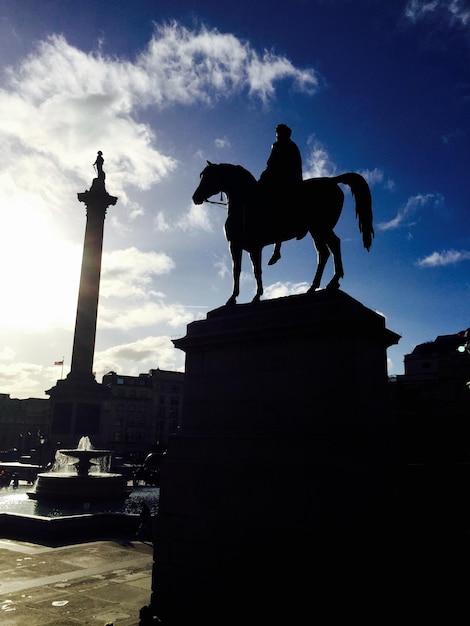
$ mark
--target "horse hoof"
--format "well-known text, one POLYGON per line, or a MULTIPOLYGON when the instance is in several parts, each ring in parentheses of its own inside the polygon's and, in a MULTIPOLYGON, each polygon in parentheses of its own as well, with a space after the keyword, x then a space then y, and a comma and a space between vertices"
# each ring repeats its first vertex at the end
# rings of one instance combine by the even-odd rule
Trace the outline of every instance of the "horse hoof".
POLYGON ((268 265, 274 265, 281 257, 280 253, 274 253, 268 262, 268 265))
POLYGON ((332 281, 326 286, 326 290, 337 290, 340 288, 339 281, 332 281))
POLYGON ((226 306, 231 306, 236 304, 236 299, 235 297, 232 297, 226 302, 226 306))

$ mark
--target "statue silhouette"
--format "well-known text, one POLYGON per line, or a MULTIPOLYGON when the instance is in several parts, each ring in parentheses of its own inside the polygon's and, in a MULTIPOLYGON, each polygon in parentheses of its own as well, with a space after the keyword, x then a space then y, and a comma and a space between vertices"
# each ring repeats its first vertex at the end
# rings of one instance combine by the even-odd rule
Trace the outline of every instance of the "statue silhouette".
POLYGON ((311 286, 308 292, 312 293, 319 287, 325 266, 331 253, 334 265, 334 275, 326 289, 338 289, 340 279, 344 277, 340 240, 333 230, 342 212, 344 194, 338 183, 349 185, 355 201, 356 215, 364 246, 369 251, 374 236, 371 193, 367 182, 360 174, 351 172, 332 177, 313 178, 303 181, 299 186, 298 201, 278 220, 272 220, 272 208, 260 193, 260 184, 251 173, 239 165, 209 163, 200 176, 200 183, 192 197, 194 204, 201 204, 213 195, 223 192, 227 195, 228 216, 224 226, 232 258, 233 292, 226 304, 235 304, 239 293, 242 253, 245 249, 250 256, 257 285, 257 290, 253 302, 257 302, 263 293, 261 258, 263 246, 300 237, 299 233, 311 233, 317 252, 317 269, 311 286))
POLYGON ((102 156, 102 151, 98 151, 97 156, 97 157, 93 166, 96 167, 96 168, 98 179, 103 180, 105 179, 105 174, 103 170, 103 166, 104 160, 102 156))
MULTIPOLYGON (((260 191, 265 194, 266 200, 273 208, 274 218, 277 222, 283 219, 283 215, 289 202, 295 202, 299 193, 302 180, 302 160, 299 148, 291 138, 291 129, 285 124, 279 124, 276 128, 276 140, 272 145, 266 168, 262 173, 259 180, 260 191)), ((280 259, 281 242, 276 242, 274 252, 268 264, 272 265, 280 259)), ((299 239, 306 235, 306 230, 298 235, 299 239)))
POLYGON ((100 203, 104 203, 103 206, 115 205, 117 201, 117 197, 110 196, 106 191, 105 182, 106 175, 103 169, 104 160, 102 155, 102 151, 98 151, 96 159, 93 165, 98 175, 93 180, 90 189, 84 192, 77 194, 79 201, 84 202, 87 204, 91 202, 96 202, 99 196, 100 203))

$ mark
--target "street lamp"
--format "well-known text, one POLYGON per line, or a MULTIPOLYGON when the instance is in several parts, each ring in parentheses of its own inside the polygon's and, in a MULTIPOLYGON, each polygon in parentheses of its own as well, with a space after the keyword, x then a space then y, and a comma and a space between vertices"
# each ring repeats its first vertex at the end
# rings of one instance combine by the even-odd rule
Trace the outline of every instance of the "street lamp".
POLYGON ((42 470, 42 465, 43 447, 46 440, 43 435, 40 435, 39 440, 40 447, 39 454, 39 466, 42 470))

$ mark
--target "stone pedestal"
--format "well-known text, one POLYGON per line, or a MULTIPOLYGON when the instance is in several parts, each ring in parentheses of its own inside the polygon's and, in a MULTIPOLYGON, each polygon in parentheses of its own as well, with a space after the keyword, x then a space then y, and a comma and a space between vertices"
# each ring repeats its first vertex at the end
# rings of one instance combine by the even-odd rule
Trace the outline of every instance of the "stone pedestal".
POLYGON ((386 348, 398 341, 399 336, 385 328, 384 318, 340 291, 318 293, 221 308, 209 313, 206 320, 189 324, 186 337, 173 342, 186 353, 184 416, 180 434, 171 439, 162 467, 151 606, 164 625, 251 623, 290 623, 295 613, 301 616, 332 593, 344 592, 355 581, 359 555, 374 554, 374 547, 393 526, 394 496, 394 474, 397 464, 394 427, 387 403, 386 348))

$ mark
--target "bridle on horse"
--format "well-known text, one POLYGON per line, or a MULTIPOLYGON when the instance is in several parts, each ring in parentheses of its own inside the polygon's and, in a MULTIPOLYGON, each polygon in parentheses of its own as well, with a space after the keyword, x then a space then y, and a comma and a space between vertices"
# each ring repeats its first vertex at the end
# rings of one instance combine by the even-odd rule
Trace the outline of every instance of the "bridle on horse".
POLYGON ((228 202, 227 201, 223 201, 223 193, 221 190, 220 201, 214 201, 207 199, 204 200, 204 202, 210 203, 212 204, 224 206, 228 206, 228 202))

